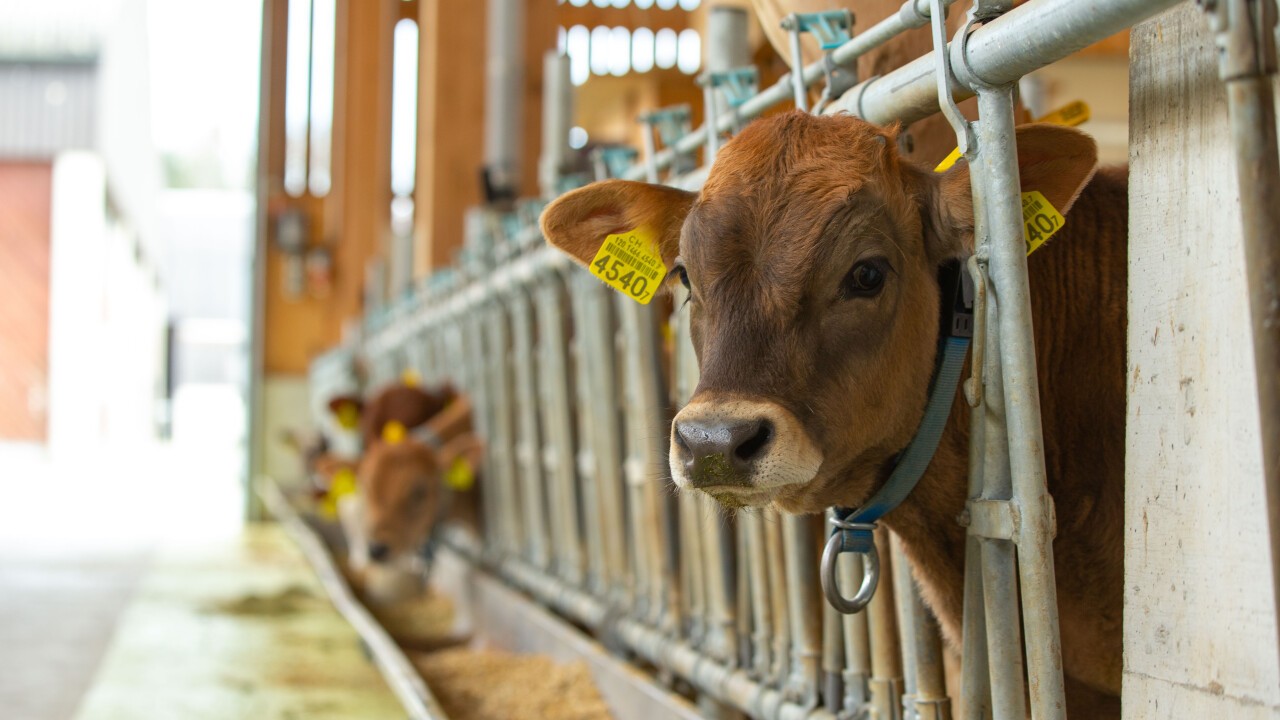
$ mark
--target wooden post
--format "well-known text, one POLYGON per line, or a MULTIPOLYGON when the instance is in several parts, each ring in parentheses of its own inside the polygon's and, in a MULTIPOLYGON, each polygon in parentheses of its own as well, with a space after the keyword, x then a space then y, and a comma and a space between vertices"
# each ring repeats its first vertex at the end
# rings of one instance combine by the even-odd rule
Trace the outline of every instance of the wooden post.
POLYGON ((338 7, 339 47, 335 68, 334 149, 333 196, 340 204, 336 239, 334 292, 332 311, 340 323, 359 318, 362 313, 366 265, 375 255, 388 256, 383 248, 389 235, 391 190, 390 183, 391 114, 393 36, 398 0, 340 0, 338 7))
POLYGON ((1124 717, 1129 718, 1274 718, 1280 710, 1280 670, 1277 666, 1276 637, 1249 312, 1245 286, 1239 201, 1224 88, 1218 77, 1214 43, 1205 16, 1188 3, 1140 26, 1132 32, 1130 156, 1129 337, 1124 636, 1124 717))
POLYGON ((449 264, 462 243, 464 210, 481 202, 479 174, 483 159, 485 1, 458 2, 449 0, 419 0, 420 53, 417 181, 415 187, 414 276, 419 278, 433 269, 449 264))

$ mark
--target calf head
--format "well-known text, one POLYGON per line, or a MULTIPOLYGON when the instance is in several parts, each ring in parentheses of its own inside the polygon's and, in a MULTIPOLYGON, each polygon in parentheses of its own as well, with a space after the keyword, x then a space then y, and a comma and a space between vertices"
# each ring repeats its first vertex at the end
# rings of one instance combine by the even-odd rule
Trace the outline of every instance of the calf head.
POLYGON ((457 395, 456 389, 448 385, 432 389, 396 383, 383 388, 365 407, 361 415, 361 430, 365 446, 370 447, 380 438, 387 423, 394 421, 406 428, 413 428, 425 423, 447 406, 457 395))
MULTIPOLYGON (((885 480, 895 458, 911 441, 923 415, 939 337, 939 268, 972 252, 974 223, 968 170, 964 163, 940 176, 898 156, 895 128, 881 128, 849 116, 822 117, 794 112, 754 122, 722 149, 700 194, 621 180, 604 181, 567 194, 548 207, 541 222, 547 240, 581 262, 590 262, 607 235, 647 226, 670 272, 689 288, 692 338, 702 374, 692 400, 677 414, 671 430, 670 468, 677 486, 703 490, 730 507, 772 504, 787 512, 816 512, 831 504, 858 506, 885 480)), ((1023 190, 1039 190, 1064 214, 1093 173, 1097 153, 1091 138, 1066 128, 1032 124, 1017 131, 1023 190)))
POLYGON ((442 503, 441 471, 437 456, 426 445, 410 440, 392 443, 377 442, 367 451, 359 466, 358 485, 362 500, 364 536, 368 542, 370 559, 377 563, 391 563, 414 554, 425 544, 442 503))

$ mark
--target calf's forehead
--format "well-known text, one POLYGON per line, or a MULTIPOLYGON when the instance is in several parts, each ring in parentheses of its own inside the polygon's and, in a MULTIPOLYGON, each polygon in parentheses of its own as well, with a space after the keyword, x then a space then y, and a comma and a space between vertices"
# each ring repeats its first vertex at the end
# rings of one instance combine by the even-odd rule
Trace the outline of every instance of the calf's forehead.
POLYGON ((845 210, 866 204, 877 205, 884 194, 878 190, 897 163, 888 156, 893 152, 883 130, 850 116, 818 117, 802 113, 788 113, 752 123, 722 150, 687 220, 680 251, 690 263, 723 266, 747 261, 798 264, 819 259, 821 236, 831 221, 845 210))

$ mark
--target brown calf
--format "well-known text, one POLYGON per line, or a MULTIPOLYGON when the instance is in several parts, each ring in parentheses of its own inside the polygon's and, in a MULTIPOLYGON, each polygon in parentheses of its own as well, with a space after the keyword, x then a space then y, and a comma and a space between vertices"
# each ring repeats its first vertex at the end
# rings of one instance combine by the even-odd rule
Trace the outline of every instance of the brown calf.
MULTIPOLYGON (((879 487, 920 423, 939 345, 939 265, 972 254, 974 224, 967 166, 937 175, 900 158, 893 129, 881 129, 849 116, 817 117, 795 112, 754 122, 723 148, 700 195, 627 181, 605 181, 568 194, 549 206, 541 222, 547 239, 583 263, 591 261, 606 235, 644 226, 655 231, 665 263, 691 287, 691 328, 702 375, 694 396, 673 422, 670 466, 677 486, 704 490, 729 507, 773 505, 790 513, 815 513, 830 505, 857 507, 879 487)), ((1069 711, 1076 717, 1118 717, 1120 692, 1126 263, 1126 173, 1109 169, 1094 175, 1096 148, 1090 137, 1062 127, 1031 125, 1017 131, 1023 190, 1040 190, 1068 219, 1064 230, 1029 260, 1048 474, 1060 528, 1054 545, 1069 711)), ((929 604, 954 648, 960 639, 965 531, 955 520, 966 504, 969 412, 957 401, 937 454, 911 497, 883 520, 901 537, 929 604)))
POLYGON ((369 559, 376 563, 394 564, 417 553, 424 545, 437 521, 442 518, 441 503, 448 502, 447 515, 476 526, 475 491, 452 490, 444 486, 456 463, 463 462, 472 475, 479 469, 483 448, 473 433, 469 400, 449 388, 434 393, 416 388, 396 386, 383 392, 369 407, 374 410, 385 397, 396 397, 396 404, 386 404, 383 416, 407 426, 408 435, 393 442, 384 441, 380 426, 366 426, 366 434, 375 438, 368 443, 358 471, 358 484, 361 501, 361 534, 368 545, 369 559), (404 422, 411 416, 416 417, 426 409, 433 410, 428 417, 414 426, 404 422), (436 399, 448 398, 443 406, 436 399))

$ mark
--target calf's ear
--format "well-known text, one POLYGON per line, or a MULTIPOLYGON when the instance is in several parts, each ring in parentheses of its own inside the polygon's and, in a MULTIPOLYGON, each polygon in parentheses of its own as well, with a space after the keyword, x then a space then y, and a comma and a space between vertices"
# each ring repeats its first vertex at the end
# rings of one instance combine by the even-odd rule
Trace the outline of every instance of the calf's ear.
POLYGON ((681 226, 697 194, 666 186, 616 179, 597 182, 565 194, 550 204, 541 215, 541 229, 547 241, 585 266, 593 260, 608 235, 627 232, 644 226, 654 232, 664 264, 670 267, 678 252, 681 226))
MULTIPOLYGON (((1041 123, 1021 126, 1016 131, 1021 192, 1038 191, 1065 217, 1080 193, 1094 175, 1097 163, 1097 149, 1095 141, 1087 134, 1068 127, 1041 123)), ((936 187, 927 201, 925 224, 931 254, 939 262, 967 255, 974 250, 974 217, 969 166, 962 161, 935 181, 936 187)))

